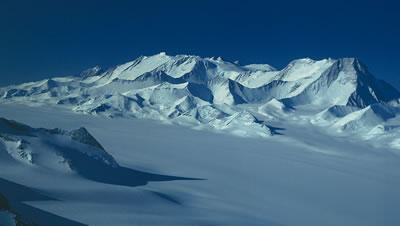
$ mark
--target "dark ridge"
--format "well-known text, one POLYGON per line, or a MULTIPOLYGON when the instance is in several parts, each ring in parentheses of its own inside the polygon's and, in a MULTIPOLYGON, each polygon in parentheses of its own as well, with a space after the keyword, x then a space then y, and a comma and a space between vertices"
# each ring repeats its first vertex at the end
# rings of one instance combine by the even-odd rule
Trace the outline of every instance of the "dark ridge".
POLYGON ((15 121, 5 119, 0 117, 0 123, 2 122, 4 124, 10 128, 11 128, 17 131, 22 132, 29 132, 31 129, 32 128, 28 126, 17 122, 15 121))

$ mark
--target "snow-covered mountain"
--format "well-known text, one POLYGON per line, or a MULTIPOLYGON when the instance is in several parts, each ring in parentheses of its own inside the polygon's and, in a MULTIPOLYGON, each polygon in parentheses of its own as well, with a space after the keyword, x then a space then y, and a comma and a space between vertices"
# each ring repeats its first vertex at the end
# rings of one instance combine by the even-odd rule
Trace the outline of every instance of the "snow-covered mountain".
POLYGON ((70 131, 59 129, 35 129, 23 124, 0 117, 0 150, 4 151, 3 155, 6 154, 13 159, 17 161, 28 165, 46 167, 54 170, 58 170, 62 169, 67 171, 74 170, 79 166, 80 159, 87 158, 104 165, 112 167, 119 167, 118 163, 104 149, 90 133, 83 127, 79 129, 70 131))
POLYGON ((308 58, 291 61, 282 71, 266 64, 240 65, 224 61, 220 58, 203 58, 196 56, 185 55, 169 56, 163 53, 152 56, 144 56, 104 71, 98 66, 84 71, 77 76, 50 79, 2 88, 0 90, 0 100, 6 102, 16 102, 29 105, 36 104, 52 104, 65 106, 76 112, 103 115, 110 117, 130 117, 155 119, 200 128, 210 128, 219 131, 225 131, 244 136, 270 136, 274 134, 272 124, 291 119, 304 120, 318 126, 325 126, 336 130, 362 134, 367 139, 372 129, 380 130, 380 134, 398 133, 400 105, 400 93, 389 84, 373 77, 364 65, 354 58, 314 60, 308 58))

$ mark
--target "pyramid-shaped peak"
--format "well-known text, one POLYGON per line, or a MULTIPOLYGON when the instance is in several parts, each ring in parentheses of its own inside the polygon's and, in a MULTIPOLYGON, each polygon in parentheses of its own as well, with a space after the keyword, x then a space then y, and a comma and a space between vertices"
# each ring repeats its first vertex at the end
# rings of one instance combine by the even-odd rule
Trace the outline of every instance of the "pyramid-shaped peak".
POLYGON ((82 127, 78 128, 80 129, 73 130, 69 132, 69 134, 73 140, 75 140, 81 143, 96 147, 102 150, 104 150, 104 149, 98 141, 90 134, 86 128, 82 127))

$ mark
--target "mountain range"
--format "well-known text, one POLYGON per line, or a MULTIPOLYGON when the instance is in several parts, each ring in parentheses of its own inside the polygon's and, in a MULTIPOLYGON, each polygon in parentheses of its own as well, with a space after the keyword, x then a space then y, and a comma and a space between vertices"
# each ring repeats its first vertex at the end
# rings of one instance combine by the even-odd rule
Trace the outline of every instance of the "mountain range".
POLYGON ((128 117, 154 119, 169 123, 178 124, 200 129, 208 129, 219 132, 223 131, 241 136, 256 137, 270 137, 280 133, 278 129, 290 129, 289 125, 283 122, 308 123, 303 126, 317 126, 337 134, 351 134, 364 139, 381 139, 392 148, 400 149, 400 105, 400 92, 389 84, 372 76, 359 60, 352 58, 313 60, 308 58, 295 60, 280 70, 266 64, 258 64, 242 65, 225 61, 221 58, 202 58, 198 56, 184 55, 170 56, 163 52, 152 56, 143 56, 129 62, 104 70, 97 66, 86 70, 74 76, 59 77, 0 88, 0 101, 7 103, 18 103, 28 105, 58 105, 80 113, 98 115, 109 117, 128 117))

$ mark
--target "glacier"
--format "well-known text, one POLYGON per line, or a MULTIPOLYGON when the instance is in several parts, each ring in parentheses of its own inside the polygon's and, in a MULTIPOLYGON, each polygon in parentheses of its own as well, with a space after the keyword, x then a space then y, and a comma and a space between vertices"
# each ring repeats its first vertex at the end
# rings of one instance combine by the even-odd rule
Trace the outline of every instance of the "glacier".
MULTIPOLYGON (((288 122, 284 128, 277 126, 269 128, 277 134, 271 137, 244 137, 170 124, 155 120, 119 117, 109 118, 73 112, 59 105, 43 106, 28 106, 21 104, 0 104, 0 116, 33 128, 63 128, 62 139, 53 140, 57 145, 48 146, 44 140, 22 135, 7 135, 29 140, 26 149, 39 154, 36 162, 22 161, 11 156, 7 150, 0 146, 0 193, 18 204, 17 212, 30 218, 39 225, 188 225, 381 225, 396 225, 399 221, 400 158, 386 146, 375 147, 376 140, 361 141, 357 137, 347 136, 343 137, 333 136, 322 127, 288 122), (81 127, 85 128, 118 164, 122 168, 105 167, 100 158, 83 158, 83 167, 71 168, 67 162, 52 158, 58 151, 78 153, 82 157, 88 147, 101 154, 103 150, 72 139, 69 132, 81 127), (126 167, 129 171, 145 173, 148 183, 134 183, 126 178, 126 167), (167 180, 161 180, 153 175, 170 175, 167 180), (67 148, 73 142, 78 149, 67 148), (42 196, 32 194, 33 190, 42 196)), ((248 118, 246 114, 237 118, 248 118)))

